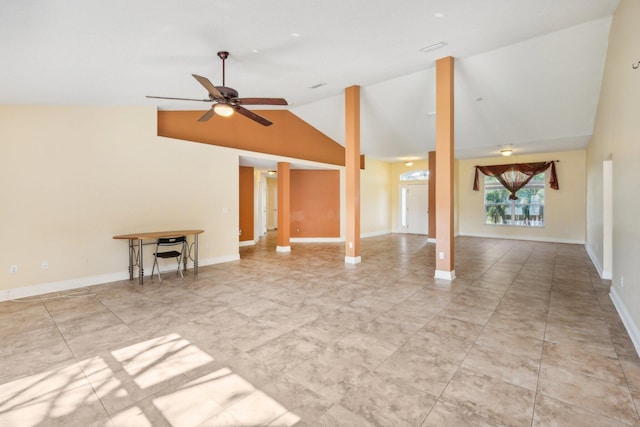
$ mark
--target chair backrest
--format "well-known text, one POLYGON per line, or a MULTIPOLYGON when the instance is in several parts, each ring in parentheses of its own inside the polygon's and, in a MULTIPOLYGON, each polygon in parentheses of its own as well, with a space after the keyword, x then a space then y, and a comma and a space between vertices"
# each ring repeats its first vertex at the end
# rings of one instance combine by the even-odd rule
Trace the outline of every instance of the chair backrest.
POLYGON ((158 239, 157 244, 159 246, 170 246, 179 244, 183 244, 186 240, 186 236, 178 236, 180 237, 160 238, 158 239))

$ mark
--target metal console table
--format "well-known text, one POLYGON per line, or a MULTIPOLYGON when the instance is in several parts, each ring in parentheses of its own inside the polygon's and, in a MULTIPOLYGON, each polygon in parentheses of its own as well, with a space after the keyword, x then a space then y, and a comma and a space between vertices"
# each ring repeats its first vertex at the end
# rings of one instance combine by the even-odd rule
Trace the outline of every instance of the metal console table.
POLYGON ((160 238, 186 236, 194 235, 194 240, 188 248, 188 252, 184 258, 183 270, 186 271, 188 258, 193 261, 193 271, 197 276, 198 270, 198 236, 205 230, 176 230, 172 231, 165 231, 153 232, 135 233, 113 236, 113 239, 124 240, 128 240, 129 244, 129 279, 133 280, 134 265, 138 267, 138 280, 140 285, 142 285, 144 276, 143 259, 143 245, 155 244, 155 242, 144 243, 145 240, 156 240, 160 238))

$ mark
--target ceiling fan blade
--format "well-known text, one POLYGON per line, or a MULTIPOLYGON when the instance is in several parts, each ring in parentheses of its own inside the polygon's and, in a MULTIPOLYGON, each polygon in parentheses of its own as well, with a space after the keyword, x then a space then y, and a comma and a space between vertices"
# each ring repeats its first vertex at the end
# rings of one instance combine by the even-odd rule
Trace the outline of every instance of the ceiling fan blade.
POLYGON ((287 101, 282 98, 237 98, 233 101, 241 105, 288 105, 287 101))
POLYGON ((212 118, 215 115, 214 110, 212 107, 211 109, 198 119, 198 122, 205 122, 212 118))
POLYGON ((177 100, 197 101, 209 102, 213 102, 212 101, 211 99, 202 99, 182 98, 168 97, 152 96, 145 96, 148 98, 160 99, 177 100))
POLYGON ((235 111, 242 115, 259 123, 265 126, 269 126, 273 124, 274 123, 265 118, 257 114, 252 111, 245 108, 241 106, 237 105, 236 107, 235 105, 235 111))
POLYGON ((215 98, 219 99, 223 98, 222 94, 218 91, 214 85, 210 82, 210 80, 205 77, 200 76, 198 75, 192 74, 192 75, 208 92, 210 94, 215 98))

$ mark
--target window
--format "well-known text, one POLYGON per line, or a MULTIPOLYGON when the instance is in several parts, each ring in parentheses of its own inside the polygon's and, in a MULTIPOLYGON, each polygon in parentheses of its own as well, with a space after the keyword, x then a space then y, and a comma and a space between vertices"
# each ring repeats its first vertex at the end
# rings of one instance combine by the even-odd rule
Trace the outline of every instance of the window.
POLYGON ((413 170, 415 171, 411 171, 401 174, 400 177, 400 181, 426 180, 428 180, 429 176, 429 171, 427 170, 413 170))
POLYGON ((545 176, 545 173, 539 173, 533 177, 529 183, 516 192, 518 200, 509 200, 510 193, 495 177, 487 176, 484 177, 484 196, 485 224, 500 225, 507 225, 529 227, 544 227, 545 176))

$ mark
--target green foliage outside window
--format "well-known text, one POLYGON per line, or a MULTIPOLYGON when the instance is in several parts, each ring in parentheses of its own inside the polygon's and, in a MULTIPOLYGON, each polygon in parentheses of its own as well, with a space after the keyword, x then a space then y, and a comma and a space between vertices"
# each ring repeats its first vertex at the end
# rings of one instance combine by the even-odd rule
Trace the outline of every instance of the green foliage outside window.
POLYGON ((517 192, 518 200, 509 200, 509 192, 495 177, 485 176, 484 181, 485 207, 485 224, 500 225, 508 225, 528 227, 544 227, 545 178, 545 174, 542 173, 537 175, 524 187, 517 192))

